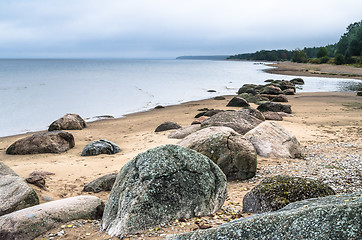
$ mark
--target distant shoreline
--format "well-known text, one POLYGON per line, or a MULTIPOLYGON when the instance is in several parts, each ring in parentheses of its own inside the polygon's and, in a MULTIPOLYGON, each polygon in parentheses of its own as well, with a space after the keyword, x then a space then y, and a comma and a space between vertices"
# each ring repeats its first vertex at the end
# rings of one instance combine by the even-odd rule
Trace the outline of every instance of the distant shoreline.
POLYGON ((275 74, 285 75, 315 77, 340 78, 357 79, 362 80, 362 68, 353 67, 353 66, 342 65, 320 64, 297 63, 291 62, 278 62, 274 63, 270 63, 265 65, 273 67, 273 68, 263 70, 268 73, 275 74))

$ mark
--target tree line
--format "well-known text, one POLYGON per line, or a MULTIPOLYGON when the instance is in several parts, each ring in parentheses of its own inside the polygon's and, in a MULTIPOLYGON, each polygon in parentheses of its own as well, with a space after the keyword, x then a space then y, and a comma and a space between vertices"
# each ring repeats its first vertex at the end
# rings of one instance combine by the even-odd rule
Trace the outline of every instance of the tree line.
POLYGON ((334 63, 339 65, 342 64, 362 64, 362 20, 351 24, 347 27, 346 32, 342 35, 337 43, 319 47, 311 47, 302 49, 288 50, 284 49, 278 50, 263 50, 252 53, 247 53, 234 55, 227 58, 233 60, 255 60, 278 61, 308 62, 313 63, 334 63))

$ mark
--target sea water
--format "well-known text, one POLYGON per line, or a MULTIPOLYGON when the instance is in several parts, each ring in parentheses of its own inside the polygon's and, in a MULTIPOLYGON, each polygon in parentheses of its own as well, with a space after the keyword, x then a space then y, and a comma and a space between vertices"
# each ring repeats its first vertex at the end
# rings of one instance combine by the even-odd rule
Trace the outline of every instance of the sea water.
MULTIPOLYGON (((246 83, 263 84, 265 79, 282 79, 289 80, 296 77, 270 74, 261 70, 269 68, 263 64, 257 64, 252 62, 232 61, 178 60, 131 60, 109 59, 1 59, 0 64, 0 137, 32 131, 45 130, 50 123, 67 113, 76 113, 89 120, 94 120, 99 116, 108 115, 116 117, 120 117, 126 114, 150 109, 158 105, 168 105, 214 97, 214 96, 235 94, 240 86, 246 83), (213 89, 217 92, 207 92, 213 89)), ((306 83, 301 91, 315 92, 322 91, 337 91, 347 82, 351 82, 355 80, 309 77, 303 77, 306 83)))

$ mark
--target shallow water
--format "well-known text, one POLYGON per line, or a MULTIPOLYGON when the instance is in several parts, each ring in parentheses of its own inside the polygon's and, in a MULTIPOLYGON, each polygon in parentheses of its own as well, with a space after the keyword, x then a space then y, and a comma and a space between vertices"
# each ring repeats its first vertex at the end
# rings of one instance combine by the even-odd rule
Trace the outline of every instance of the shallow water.
MULTIPOLYGON (((233 94, 245 83, 263 84, 264 80, 272 78, 289 80, 296 77, 269 74, 262 71, 266 66, 262 64, 255 64, 251 62, 188 60, 129 60, 107 59, 42 59, 8 60, 2 59, 0 63, 0 116, 0 136, 7 136, 30 131, 45 130, 51 122, 67 113, 79 113, 83 118, 92 119, 96 116, 109 115, 116 117, 120 117, 125 114, 149 109, 159 105, 169 105, 194 100, 203 99, 220 95, 233 94), (208 93, 209 88, 217 91, 215 93, 208 93)), ((306 82, 301 91, 315 92, 320 91, 337 91, 348 83, 359 82, 355 80, 309 77, 303 77, 306 82)))

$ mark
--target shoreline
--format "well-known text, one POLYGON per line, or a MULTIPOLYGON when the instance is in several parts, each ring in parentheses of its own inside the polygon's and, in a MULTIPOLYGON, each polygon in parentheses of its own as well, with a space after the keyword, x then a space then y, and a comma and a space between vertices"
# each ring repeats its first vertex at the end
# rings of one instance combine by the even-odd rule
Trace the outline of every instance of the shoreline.
POLYGON ((264 64, 267 66, 273 67, 274 68, 264 70, 265 72, 273 74, 285 75, 313 77, 340 78, 355 79, 362 80, 362 68, 352 67, 354 66, 341 65, 321 64, 299 63, 290 62, 279 62, 264 64))

